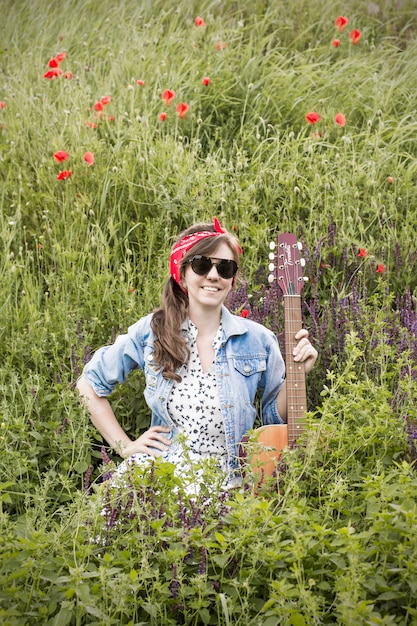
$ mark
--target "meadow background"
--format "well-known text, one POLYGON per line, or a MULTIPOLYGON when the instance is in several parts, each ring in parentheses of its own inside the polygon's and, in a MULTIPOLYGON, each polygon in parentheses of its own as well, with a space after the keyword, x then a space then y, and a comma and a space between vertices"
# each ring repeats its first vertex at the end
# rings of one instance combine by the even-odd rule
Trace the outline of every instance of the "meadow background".
MULTIPOLYGON (((417 166, 417 6, 415 0, 370 1, 264 1, 60 0, 0 0, 0 203, 0 392, 0 620, 3 625, 172 624, 342 625, 417 624, 416 382, 417 360, 416 272, 417 166), (282 295, 267 282, 268 244, 281 231, 295 232, 303 242, 308 280, 304 291, 303 315, 321 357, 308 382, 310 433, 308 447, 285 454, 278 478, 255 494, 250 475, 242 491, 213 498, 208 489, 193 497, 167 466, 155 464, 144 477, 133 476, 127 494, 111 493, 105 480, 118 461, 91 426, 73 385, 93 350, 106 343, 156 305, 167 273, 169 250, 175 234, 195 220, 211 220, 214 215, 240 238, 244 253, 242 278, 229 306, 272 327, 282 343, 282 295), (343 31, 334 22, 342 15, 349 19, 343 31)), ((149 424, 141 375, 135 375, 111 397, 118 417, 133 437, 149 424)), ((206 466, 207 486, 216 482, 215 469, 206 466)))

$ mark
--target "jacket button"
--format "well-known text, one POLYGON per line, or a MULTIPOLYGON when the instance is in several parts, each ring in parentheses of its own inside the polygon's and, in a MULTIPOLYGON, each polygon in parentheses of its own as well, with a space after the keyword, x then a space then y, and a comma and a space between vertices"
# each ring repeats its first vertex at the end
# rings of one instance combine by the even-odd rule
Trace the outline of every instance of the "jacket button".
POLYGON ((247 372, 249 372, 251 368, 250 367, 247 363, 244 367, 244 371, 247 372))

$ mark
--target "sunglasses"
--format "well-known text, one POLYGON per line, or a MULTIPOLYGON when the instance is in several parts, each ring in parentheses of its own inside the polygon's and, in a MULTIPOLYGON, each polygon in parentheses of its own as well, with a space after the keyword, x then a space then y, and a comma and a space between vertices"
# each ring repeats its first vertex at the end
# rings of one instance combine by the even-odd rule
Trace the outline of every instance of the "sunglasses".
POLYGON ((225 259, 221 259, 214 263, 210 257, 199 255, 197 255, 185 262, 190 265, 195 274, 202 276, 207 275, 210 271, 214 264, 215 265, 219 276, 224 279, 229 279, 234 277, 238 269, 237 263, 233 260, 225 259))

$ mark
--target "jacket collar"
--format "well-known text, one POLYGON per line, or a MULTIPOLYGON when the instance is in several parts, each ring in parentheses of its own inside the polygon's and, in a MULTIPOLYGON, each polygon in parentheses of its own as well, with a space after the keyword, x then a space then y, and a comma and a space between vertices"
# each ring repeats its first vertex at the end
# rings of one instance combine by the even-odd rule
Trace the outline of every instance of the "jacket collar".
POLYGON ((222 306, 222 316, 223 328, 224 336, 226 340, 231 336, 236 335, 241 335, 246 333, 247 329, 246 325, 242 318, 232 314, 225 306, 222 306))

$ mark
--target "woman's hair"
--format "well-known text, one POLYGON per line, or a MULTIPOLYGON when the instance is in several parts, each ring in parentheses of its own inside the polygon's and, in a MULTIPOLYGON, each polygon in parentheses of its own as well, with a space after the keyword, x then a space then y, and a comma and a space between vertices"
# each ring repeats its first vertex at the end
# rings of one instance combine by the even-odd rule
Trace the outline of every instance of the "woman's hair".
MULTIPOLYGON (((162 374, 164 378, 180 381, 181 377, 175 372, 180 366, 187 363, 189 359, 189 350, 181 329, 182 324, 186 318, 188 306, 188 296, 171 276, 166 282, 163 288, 160 307, 154 311, 151 326, 155 336, 154 347, 154 362, 163 369, 162 374)), ((199 241, 185 254, 181 262, 181 277, 183 277, 187 260, 196 255, 212 256, 219 245, 225 242, 230 248, 237 263, 240 249, 238 241, 232 234, 226 231, 214 237, 210 236, 199 241)), ((215 232, 213 224, 202 223, 191 226, 177 237, 175 244, 185 236, 204 231, 215 232)))

